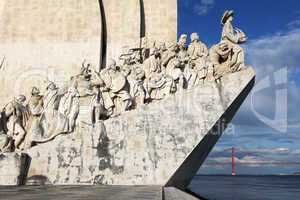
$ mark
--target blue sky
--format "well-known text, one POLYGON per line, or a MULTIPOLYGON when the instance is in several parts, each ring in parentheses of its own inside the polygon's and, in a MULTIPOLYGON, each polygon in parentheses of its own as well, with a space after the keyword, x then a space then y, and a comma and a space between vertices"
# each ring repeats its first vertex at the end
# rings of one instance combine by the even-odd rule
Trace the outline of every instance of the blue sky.
POLYGON ((243 30, 249 38, 247 43, 243 46, 246 51, 246 64, 251 65, 255 68, 257 75, 256 86, 232 122, 232 129, 222 137, 199 172, 205 174, 231 174, 230 158, 231 154, 230 148, 234 146, 237 150, 236 158, 237 162, 237 173, 242 174, 286 174, 300 172, 300 58, 300 0, 253 0, 249 1, 201 0, 179 0, 179 34, 186 33, 198 32, 202 41, 206 43, 209 47, 219 41, 221 32, 220 18, 226 9, 233 9, 235 13, 234 25, 243 30))

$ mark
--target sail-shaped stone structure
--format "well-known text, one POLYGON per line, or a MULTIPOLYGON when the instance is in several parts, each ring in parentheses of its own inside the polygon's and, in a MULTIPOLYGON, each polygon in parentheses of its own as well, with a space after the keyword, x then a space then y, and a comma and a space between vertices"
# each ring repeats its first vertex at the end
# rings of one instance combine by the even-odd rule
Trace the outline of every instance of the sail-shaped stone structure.
POLYGON ((4 108, 0 117, 0 165, 4 163, 5 167, 0 167, 0 185, 5 185, 9 176, 9 185, 27 184, 78 185, 152 185, 168 187, 167 193, 178 188, 184 190, 200 167, 253 87, 255 80, 255 73, 251 67, 245 67, 243 51, 238 45, 246 41, 246 35, 239 29, 234 29, 229 18, 233 16, 233 11, 226 11, 222 19, 226 30, 222 37, 222 42, 212 47, 209 52, 196 33, 192 33, 192 41, 187 52, 185 35, 176 45, 177 31, 177 0, 51 0, 27 0, 16 3, 10 0, 2 0, 0 4, 0 106, 4 108), (113 58, 117 60, 122 53, 130 58, 124 65, 109 59, 113 58), (6 172, 12 162, 15 165, 8 177, 6 172), (174 44, 169 48, 160 48, 161 43, 174 44), (236 36, 237 43, 225 39, 229 36, 236 36), (35 87, 30 91, 34 85, 46 90, 45 94, 35 87), (81 64, 84 59, 91 65, 81 64), (139 52, 138 56, 129 51, 139 52), (26 96, 31 98, 26 103, 26 96), (14 122, 11 129, 9 122, 14 122))

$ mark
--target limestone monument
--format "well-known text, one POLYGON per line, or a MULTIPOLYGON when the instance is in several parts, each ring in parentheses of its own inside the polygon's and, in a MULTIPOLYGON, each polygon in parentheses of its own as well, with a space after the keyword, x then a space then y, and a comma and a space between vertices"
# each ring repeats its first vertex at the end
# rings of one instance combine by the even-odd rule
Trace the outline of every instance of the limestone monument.
POLYGON ((63 1, 31 0, 18 4, 5 0, 0 3, 1 16, 0 21, 0 56, 3 55, 0 74, 1 85, 0 96, 1 113, 0 118, 0 185, 44 184, 57 185, 155 185, 185 189, 254 85, 255 74, 252 68, 245 65, 244 50, 238 45, 247 41, 246 34, 232 26, 234 11, 226 11, 221 20, 223 30, 219 42, 209 49, 201 40, 198 33, 182 34, 176 42, 177 30, 177 2, 173 0, 164 1, 140 0, 121 1, 117 0, 93 0, 63 1), (154 9, 158 3, 160 8, 154 9))

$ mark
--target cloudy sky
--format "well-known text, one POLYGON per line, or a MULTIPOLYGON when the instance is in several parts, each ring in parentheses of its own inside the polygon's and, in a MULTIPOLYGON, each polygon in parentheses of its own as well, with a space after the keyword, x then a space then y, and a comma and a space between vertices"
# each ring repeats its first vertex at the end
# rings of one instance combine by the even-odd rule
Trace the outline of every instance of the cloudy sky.
POLYGON ((221 28, 220 19, 225 9, 235 9, 234 25, 244 31, 250 40, 244 45, 247 56, 247 63, 255 68, 257 75, 256 85, 251 94, 241 108, 232 123, 233 128, 222 137, 199 172, 203 174, 231 174, 231 148, 236 147, 237 174, 288 174, 300 171, 300 0, 255 0, 247 1, 201 0, 179 0, 179 34, 186 33, 198 32, 202 41, 206 43, 209 47, 220 40, 221 28))

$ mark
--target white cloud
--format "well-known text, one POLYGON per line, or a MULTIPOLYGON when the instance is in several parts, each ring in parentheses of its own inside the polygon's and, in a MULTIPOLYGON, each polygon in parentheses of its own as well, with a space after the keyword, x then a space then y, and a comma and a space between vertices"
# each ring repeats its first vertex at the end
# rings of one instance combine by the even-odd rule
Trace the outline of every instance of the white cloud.
POLYGON ((198 15, 203 16, 208 14, 210 10, 214 7, 215 1, 213 0, 201 0, 201 2, 197 4, 195 4, 193 9, 194 13, 196 13, 198 15))
POLYGON ((292 29, 299 28, 300 26, 300 18, 297 19, 293 21, 288 24, 288 28, 292 29))
MULTIPOLYGON (((288 117, 287 121, 295 121, 295 119, 300 119, 300 114, 298 111, 300 92, 299 80, 300 74, 300 28, 294 28, 287 31, 259 38, 254 40, 250 40, 244 47, 246 51, 246 63, 254 67, 257 75, 257 83, 267 77, 272 81, 274 78, 273 73, 281 69, 286 67, 288 71, 288 83, 280 88, 284 87, 287 88, 288 112, 288 117)), ((235 124, 246 124, 252 122, 256 125, 259 124, 259 119, 255 117, 254 113, 251 107, 251 102, 253 105, 255 110, 267 117, 271 119, 276 112, 275 107, 276 98, 274 97, 279 88, 273 85, 267 89, 269 91, 263 91, 254 94, 253 102, 249 97, 242 107, 235 120, 235 124)))

